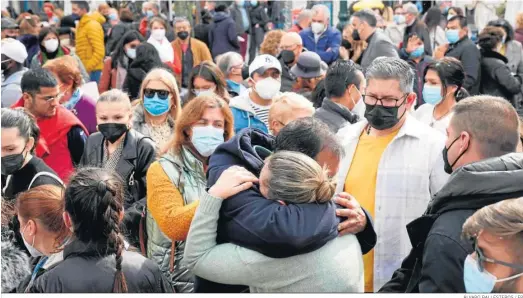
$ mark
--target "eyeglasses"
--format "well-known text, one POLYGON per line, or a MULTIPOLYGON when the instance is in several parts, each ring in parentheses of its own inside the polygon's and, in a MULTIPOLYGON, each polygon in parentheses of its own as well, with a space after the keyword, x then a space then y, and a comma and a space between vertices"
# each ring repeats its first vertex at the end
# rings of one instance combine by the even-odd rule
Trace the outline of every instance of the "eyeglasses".
POLYGON ((512 264, 497 260, 485 257, 484 253, 481 249, 477 244, 477 237, 476 237, 472 239, 473 243, 473 245, 476 256, 477 265, 481 272, 485 271, 484 270, 483 262, 487 262, 502 265, 511 268, 521 270, 523 270, 523 265, 512 264))
POLYGON ((156 93, 158 96, 158 98, 163 100, 167 99, 170 94, 170 92, 166 90, 145 88, 147 89, 144 89, 144 96, 147 97, 154 97, 156 93))
POLYGON ((54 96, 47 96, 41 98, 48 103, 56 100, 60 101, 60 100, 65 94, 65 92, 61 92, 56 95, 54 96))
POLYGON ((379 101, 381 105, 385 107, 398 107, 402 105, 406 99, 409 94, 407 92, 402 98, 396 99, 398 98, 389 97, 379 98, 373 95, 369 94, 362 94, 364 100, 367 104, 372 105, 376 105, 379 101), (401 100, 401 102, 398 106, 398 101, 399 103, 401 100))

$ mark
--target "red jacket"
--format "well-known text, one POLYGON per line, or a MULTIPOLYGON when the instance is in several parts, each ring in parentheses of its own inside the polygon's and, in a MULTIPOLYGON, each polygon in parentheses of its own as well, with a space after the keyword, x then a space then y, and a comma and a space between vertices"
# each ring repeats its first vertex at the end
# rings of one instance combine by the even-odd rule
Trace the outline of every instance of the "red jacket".
MULTIPOLYGON (((71 128, 75 126, 80 126, 88 137, 88 131, 77 117, 71 112, 62 106, 58 106, 54 117, 48 118, 37 118, 37 124, 40 129, 40 137, 36 147, 36 155, 44 160, 43 161, 57 173, 64 183, 68 182, 70 175, 74 172, 74 168, 70 152, 68 146, 68 140, 67 135, 71 128)), ((24 100, 21 99, 11 107, 24 107, 24 100)))

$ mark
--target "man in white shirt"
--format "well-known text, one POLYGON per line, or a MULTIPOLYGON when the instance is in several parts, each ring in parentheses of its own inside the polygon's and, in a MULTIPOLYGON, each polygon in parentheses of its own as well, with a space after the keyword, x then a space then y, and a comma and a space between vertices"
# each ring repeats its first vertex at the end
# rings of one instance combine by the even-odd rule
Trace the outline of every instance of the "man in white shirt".
POLYGON ((422 215, 432 197, 444 184, 448 178, 443 165, 442 152, 445 142, 445 137, 433 129, 421 123, 411 116, 409 111, 416 100, 416 95, 413 91, 414 73, 408 63, 398 58, 381 57, 374 60, 366 70, 367 87, 363 97, 366 108, 363 120, 343 129, 345 156, 340 165, 337 192, 348 192, 374 217, 377 242, 375 249, 364 257, 365 271, 365 292, 372 292, 378 289, 389 280, 396 268, 400 265, 403 258, 412 248, 405 226, 414 219, 422 215))

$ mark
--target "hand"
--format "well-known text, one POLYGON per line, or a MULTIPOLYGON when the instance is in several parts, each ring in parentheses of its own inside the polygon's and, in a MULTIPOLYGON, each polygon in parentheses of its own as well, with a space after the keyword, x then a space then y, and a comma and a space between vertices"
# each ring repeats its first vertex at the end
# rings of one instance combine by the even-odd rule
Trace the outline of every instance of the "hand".
POLYGON ((236 166, 232 166, 223 172, 220 176, 216 183, 209 189, 208 193, 212 196, 224 199, 226 199, 252 187, 254 182, 256 182, 259 180, 253 174, 242 167, 236 166))
POLYGON ((245 42, 245 39, 243 37, 239 36, 237 37, 239 38, 237 38, 239 42, 245 42))
POLYGON ((438 60, 438 59, 442 59, 445 55, 445 54, 449 47, 449 43, 442 45, 436 48, 434 52, 433 57, 438 60))
POLYGON ((421 45, 423 45, 423 43, 421 39, 417 36, 411 36, 408 40, 408 42, 406 47, 406 51, 409 55, 421 45))
POLYGON ((338 193, 335 198, 335 203, 342 206, 348 209, 336 209, 336 215, 340 217, 346 217, 347 219, 338 225, 338 230, 340 236, 348 234, 356 234, 364 230, 367 224, 367 218, 363 210, 358 202, 354 197, 347 193, 338 193))
POLYGON ((259 24, 254 24, 256 25, 253 27, 258 28, 261 26, 259 24))

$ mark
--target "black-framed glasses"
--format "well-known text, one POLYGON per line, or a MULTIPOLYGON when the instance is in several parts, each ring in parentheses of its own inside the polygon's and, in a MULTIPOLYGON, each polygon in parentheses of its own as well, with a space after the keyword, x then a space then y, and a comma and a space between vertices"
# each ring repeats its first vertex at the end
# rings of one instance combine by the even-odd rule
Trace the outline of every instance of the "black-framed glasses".
POLYGON ((170 92, 166 90, 156 89, 155 89, 148 88, 144 89, 144 96, 150 98, 155 96, 155 94, 157 94, 159 99, 165 100, 166 99, 169 97, 170 92))
POLYGON ((405 101, 409 94, 409 92, 402 97, 401 98, 385 97, 380 98, 373 96, 375 95, 362 94, 362 96, 365 102, 370 105, 375 105, 379 102, 381 106, 388 107, 398 107, 402 105, 405 101), (398 106, 398 102, 402 102, 399 104, 398 106))
POLYGON ((486 257, 481 249, 477 244, 477 237, 476 237, 472 239, 474 251, 476 255, 476 260, 480 271, 483 272, 484 270, 483 262, 488 262, 490 263, 502 265, 511 268, 521 270, 523 270, 523 265, 521 265, 513 264, 501 261, 486 257))

